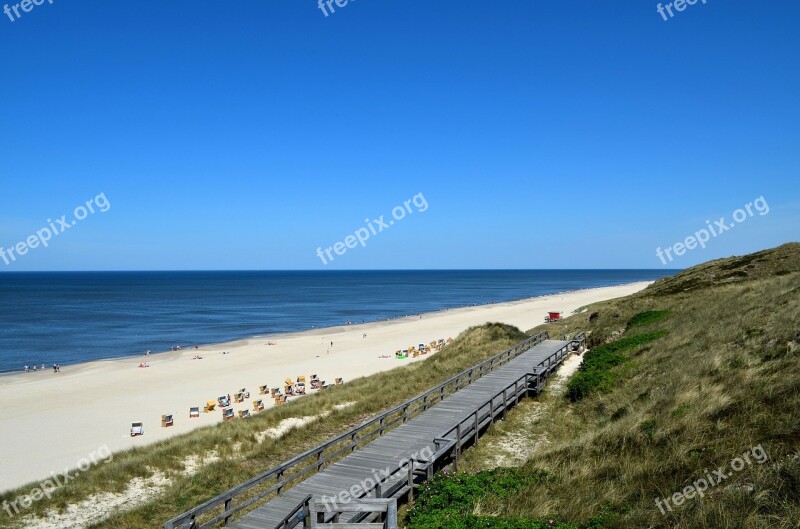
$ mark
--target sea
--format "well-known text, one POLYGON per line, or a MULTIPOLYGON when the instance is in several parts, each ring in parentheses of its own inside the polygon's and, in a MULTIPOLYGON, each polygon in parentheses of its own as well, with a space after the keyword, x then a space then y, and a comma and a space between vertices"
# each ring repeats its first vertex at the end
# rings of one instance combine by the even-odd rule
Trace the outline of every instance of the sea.
POLYGON ((67 365, 96 360, 142 355, 145 351, 162 352, 177 346, 210 344, 257 336, 390 319, 453 308, 502 302, 580 289, 654 280, 675 272, 661 270, 472 270, 350 271, 70 272, 0 273, 0 373, 20 372, 25 365, 67 365))

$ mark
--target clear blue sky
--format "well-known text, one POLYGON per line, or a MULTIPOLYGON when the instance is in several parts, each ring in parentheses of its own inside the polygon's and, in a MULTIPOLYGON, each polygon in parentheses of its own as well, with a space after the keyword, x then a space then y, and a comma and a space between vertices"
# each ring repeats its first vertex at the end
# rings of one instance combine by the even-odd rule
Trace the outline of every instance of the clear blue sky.
POLYGON ((665 22, 652 1, 614 2, 504 0, 495 2, 354 0, 326 18, 313 0, 90 2, 48 0, 13 22, 0 12, 2 67, 0 90, 0 246, 8 248, 102 192, 111 205, 8 265, 0 261, 0 271, 57 270, 476 268, 660 268, 654 249, 669 246, 763 195, 771 212, 753 217, 670 264, 677 269, 717 257, 749 252, 800 238, 800 32, 800 3, 732 0, 700 2, 665 22), (429 205, 324 266, 316 253, 348 235, 420 192, 429 205))

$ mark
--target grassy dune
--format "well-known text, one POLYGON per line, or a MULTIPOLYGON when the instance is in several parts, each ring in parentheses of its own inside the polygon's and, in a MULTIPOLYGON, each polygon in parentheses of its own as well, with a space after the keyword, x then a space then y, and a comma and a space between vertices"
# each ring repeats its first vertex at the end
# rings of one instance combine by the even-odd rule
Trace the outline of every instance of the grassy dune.
MULTIPOLYGON (((554 336, 588 328, 593 349, 586 357, 587 368, 579 370, 565 395, 542 397, 551 405, 543 416, 540 403, 528 402, 510 413, 507 420, 497 424, 478 448, 465 452, 465 467, 473 472, 486 468, 511 434, 535 444, 526 463, 515 470, 524 486, 503 489, 500 493, 490 487, 469 489, 471 499, 449 514, 449 520, 431 518, 430 513, 411 514, 411 529, 474 527, 495 528, 561 527, 578 528, 800 528, 800 244, 792 244, 751 255, 711 262, 659 281, 637 295, 589 306, 583 312, 548 328, 554 336), (654 501, 684 490, 720 466, 731 476, 693 497, 660 509, 654 501), (751 456, 741 470, 731 471, 731 462, 759 444, 769 456, 762 465, 751 456)), ((439 495, 445 487, 437 485, 424 494, 439 495)))

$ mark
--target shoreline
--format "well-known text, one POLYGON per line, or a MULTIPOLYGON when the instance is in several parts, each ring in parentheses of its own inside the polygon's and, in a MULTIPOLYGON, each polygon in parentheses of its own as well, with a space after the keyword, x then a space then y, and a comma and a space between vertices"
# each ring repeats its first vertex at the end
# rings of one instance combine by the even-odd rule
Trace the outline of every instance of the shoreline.
POLYGON ((329 383, 341 376, 345 382, 431 357, 427 355, 403 360, 394 359, 395 350, 456 336, 468 328, 491 321, 512 324, 524 331, 542 323, 547 310, 560 310, 566 317, 582 306, 640 291, 652 282, 636 283, 572 291, 506 302, 449 309, 380 321, 252 337, 189 349, 89 362, 70 366, 59 373, 40 376, 20 372, 0 377, 0 398, 6 404, 0 411, 0 434, 8 447, 0 454, 0 492, 16 488, 71 465, 103 445, 113 452, 144 446, 223 421, 219 411, 188 418, 189 406, 201 406, 218 396, 246 387, 252 398, 233 406, 234 410, 252 409, 252 402, 262 397, 268 410, 274 403, 258 394, 258 386, 281 387, 283 379, 316 374, 329 383), (131 439, 128 432, 133 421, 143 421, 146 435, 131 439), (161 428, 161 414, 171 414, 175 416, 175 427, 161 428), (53 451, 53 440, 57 440, 57 453, 53 451), (150 368, 136 367, 146 361, 150 368), (32 454, 36 457, 22 457, 18 454, 32 454), (197 354, 204 359, 192 360, 197 354))
MULTIPOLYGON (((452 306, 424 312, 397 315, 379 319, 370 319, 359 322, 340 323, 324 327, 316 326, 262 333, 246 334, 239 334, 229 337, 223 337, 217 340, 180 343, 181 351, 189 351, 196 345, 201 348, 220 347, 249 340, 264 339, 275 337, 291 336, 300 333, 324 332, 328 329, 335 329, 359 326, 375 323, 388 323, 399 320, 449 311, 527 301, 536 298, 551 296, 557 296, 573 292, 601 288, 610 288, 629 284, 651 282, 650 279, 628 283, 604 285, 585 288, 576 288, 535 295, 503 300, 452 306)), ((72 369, 89 364, 146 357, 143 351, 153 349, 148 346, 143 346, 140 350, 102 356, 96 356, 83 360, 60 360, 56 362, 52 359, 61 355, 46 354, 41 356, 49 356, 51 361, 46 358, 41 358, 46 364, 45 372, 53 373, 53 366, 55 362, 62 367, 72 369)), ((41 372, 41 363, 36 363, 36 372, 32 369, 34 364, 28 363, 31 368, 30 372, 25 372, 21 362, 17 366, 4 369, 0 369, 0 382, 9 377, 17 375, 31 375, 41 372)), ((151 352, 151 357, 172 353, 180 351, 157 349, 151 352)))
MULTIPOLYGON (((95 364, 102 365, 109 362, 128 361, 135 359, 167 359, 171 355, 212 348, 224 349, 248 343, 254 340, 270 340, 290 338, 300 335, 323 335, 356 328, 365 328, 371 325, 390 325, 394 322, 400 322, 438 314, 451 311, 457 311, 479 307, 486 307, 527 302, 536 299, 607 288, 623 287, 640 283, 650 285, 652 281, 637 282, 578 289, 559 291, 538 296, 523 297, 505 301, 496 301, 480 304, 474 304, 445 308, 416 314, 404 315, 383 319, 324 327, 250 335, 221 341, 202 344, 194 344, 174 350, 152 352, 148 357, 143 353, 133 353, 120 356, 97 359, 74 363, 58 364, 62 367, 68 367, 72 373, 76 368, 90 367, 95 364)), ((0 385, 10 377, 38 375, 42 370, 38 369, 27 373, 22 370, 0 371, 0 385)), ((43 371, 48 374, 53 374, 52 363, 43 371)))

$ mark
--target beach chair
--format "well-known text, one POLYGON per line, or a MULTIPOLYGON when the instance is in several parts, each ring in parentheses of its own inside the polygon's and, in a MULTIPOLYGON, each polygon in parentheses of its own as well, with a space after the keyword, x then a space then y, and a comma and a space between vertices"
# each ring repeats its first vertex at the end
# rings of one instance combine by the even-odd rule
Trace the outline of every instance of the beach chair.
POLYGON ((161 422, 162 427, 172 427, 174 424, 173 416, 171 415, 162 415, 161 422))
POLYGON ((453 342, 454 340, 450 337, 449 337, 446 342, 446 344, 449 344, 453 342))
POLYGON ((259 412, 264 410, 265 408, 263 401, 264 400, 258 400, 253 402, 253 405, 254 411, 259 412))
POLYGON ((246 418, 250 417, 250 413, 249 410, 248 410, 244 409, 246 410, 241 410, 238 412, 239 416, 239 418, 246 418))
POLYGON ((290 378, 286 378, 284 382, 286 386, 292 386, 294 383, 294 381, 290 378))
POLYGON ((278 406, 283 404, 287 402, 288 398, 287 395, 280 395, 275 397, 275 405, 278 406))
POLYGON ((215 408, 217 404, 217 401, 211 400, 210 399, 204 407, 204 412, 207 413, 214 411, 215 408))
POLYGON ((419 351, 415 351, 412 353, 412 357, 415 358, 416 358, 420 356, 420 352, 419 351))
POLYGON ((281 392, 280 388, 272 388, 271 391, 270 396, 273 398, 280 395, 281 393, 281 392))
POLYGON ((239 393, 243 394, 244 395, 244 399, 249 399, 250 397, 250 393, 248 392, 246 388, 241 388, 239 393))
POLYGON ((242 403, 245 399, 245 394, 241 392, 234 394, 234 401, 237 403, 242 403))
POLYGON ((199 418, 200 414, 199 407, 190 407, 189 416, 189 418, 199 418))
POLYGON ((268 393, 269 391, 269 389, 267 385, 262 385, 264 386, 259 386, 259 391, 261 395, 264 395, 268 393))
POLYGON ((343 378, 336 378, 335 382, 336 382, 337 385, 339 385, 343 384, 343 378))
POLYGON ((223 420, 228 421, 226 420, 230 420, 234 418, 234 410, 231 408, 227 408, 223 410, 223 420))
POLYGON ((139 436, 144 435, 143 423, 141 422, 133 422, 131 427, 130 434, 131 437, 139 436))
POLYGON ((306 380, 306 377, 304 376, 299 376, 297 379, 297 383, 300 383, 305 384, 306 380))

